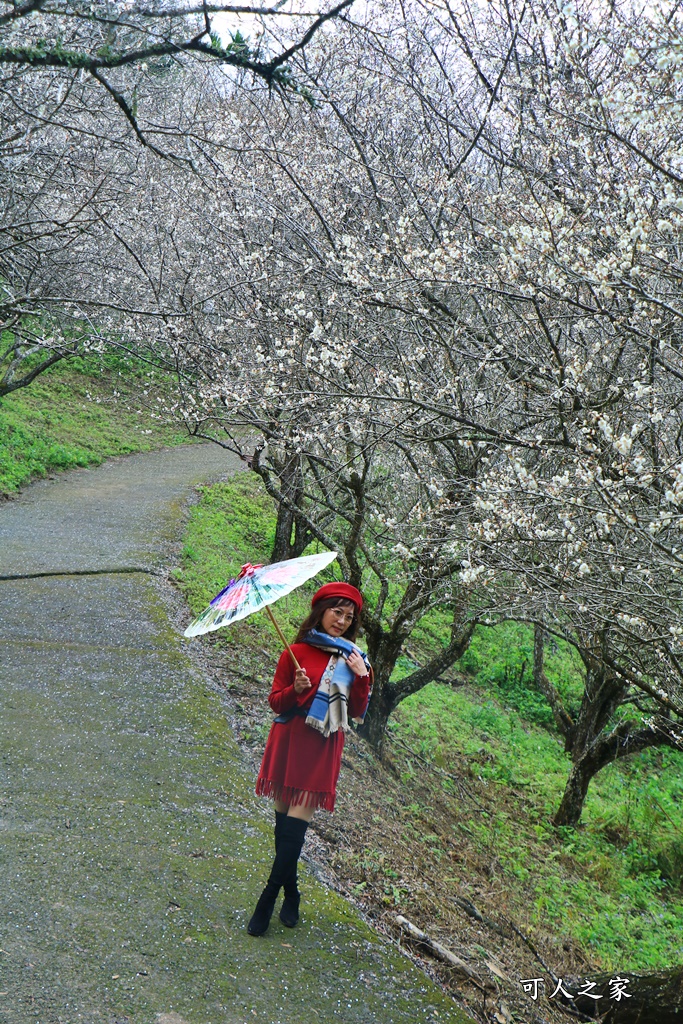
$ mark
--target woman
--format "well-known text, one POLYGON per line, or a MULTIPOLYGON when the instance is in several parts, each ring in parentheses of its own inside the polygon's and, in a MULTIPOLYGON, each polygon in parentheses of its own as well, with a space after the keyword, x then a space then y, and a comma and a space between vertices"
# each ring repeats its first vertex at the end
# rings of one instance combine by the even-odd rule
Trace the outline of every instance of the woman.
POLYGON ((333 812, 345 734, 349 727, 349 718, 362 723, 371 691, 372 671, 366 658, 353 642, 359 629, 362 598, 357 588, 344 583, 328 583, 313 595, 311 612, 302 624, 291 648, 301 668, 296 670, 287 650, 280 657, 268 701, 276 716, 269 734, 255 792, 273 799, 275 804, 275 858, 269 879, 248 925, 249 934, 259 936, 267 930, 280 887, 285 895, 279 917, 287 927, 294 927, 298 921, 300 896, 297 885, 297 865, 308 825, 317 807, 333 812))

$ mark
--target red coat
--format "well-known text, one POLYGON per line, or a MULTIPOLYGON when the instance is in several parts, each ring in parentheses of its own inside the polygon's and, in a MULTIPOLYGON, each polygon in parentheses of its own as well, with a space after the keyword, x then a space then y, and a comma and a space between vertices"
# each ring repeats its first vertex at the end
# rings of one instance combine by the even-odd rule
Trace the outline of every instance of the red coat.
MULTIPOLYGON (((273 723, 268 738, 256 786, 256 793, 289 804, 302 804, 333 811, 344 743, 344 732, 340 730, 325 737, 317 730, 307 725, 303 716, 295 716, 286 723, 273 723)), ((298 707, 309 710, 330 657, 330 653, 304 643, 297 643, 291 646, 293 653, 310 678, 312 686, 299 695, 294 690, 295 668, 288 652, 283 652, 278 663, 268 701, 276 716, 298 707)), ((361 677, 355 676, 349 696, 348 709, 349 718, 360 717, 365 712, 371 680, 370 676, 361 677)))

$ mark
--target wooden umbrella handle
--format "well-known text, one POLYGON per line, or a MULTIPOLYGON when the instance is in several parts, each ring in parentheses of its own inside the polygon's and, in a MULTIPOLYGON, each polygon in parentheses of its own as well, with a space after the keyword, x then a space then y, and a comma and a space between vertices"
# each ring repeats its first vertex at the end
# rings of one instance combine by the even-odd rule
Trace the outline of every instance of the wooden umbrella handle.
POLYGON ((301 668, 295 656, 271 610, 270 606, 266 605, 265 609, 271 620, 282 642, 288 651, 296 669, 298 670, 301 668))

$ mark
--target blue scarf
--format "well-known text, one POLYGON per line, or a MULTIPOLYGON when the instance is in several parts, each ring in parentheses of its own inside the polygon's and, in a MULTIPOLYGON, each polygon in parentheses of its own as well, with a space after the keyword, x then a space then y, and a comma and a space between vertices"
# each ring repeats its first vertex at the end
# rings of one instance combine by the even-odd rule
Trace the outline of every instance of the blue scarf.
MULTIPOLYGON (((360 654, 369 673, 370 664, 365 654, 356 645, 342 637, 333 637, 317 630, 310 630, 304 639, 305 643, 331 653, 331 657, 323 674, 317 691, 306 718, 306 723, 322 733, 325 738, 339 729, 345 732, 349 732, 348 715, 348 697, 355 676, 345 660, 353 651, 360 654)), ((357 724, 361 724, 367 711, 367 703, 362 715, 353 719, 357 724)))

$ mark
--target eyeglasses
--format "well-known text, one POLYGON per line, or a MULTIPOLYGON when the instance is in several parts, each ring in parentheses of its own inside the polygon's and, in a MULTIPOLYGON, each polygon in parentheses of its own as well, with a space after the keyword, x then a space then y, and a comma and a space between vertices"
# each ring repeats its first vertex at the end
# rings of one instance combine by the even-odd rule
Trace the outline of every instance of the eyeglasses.
POLYGON ((348 612, 342 608, 332 608, 331 611, 335 618, 339 619, 348 624, 352 623, 354 619, 353 613, 348 612))

